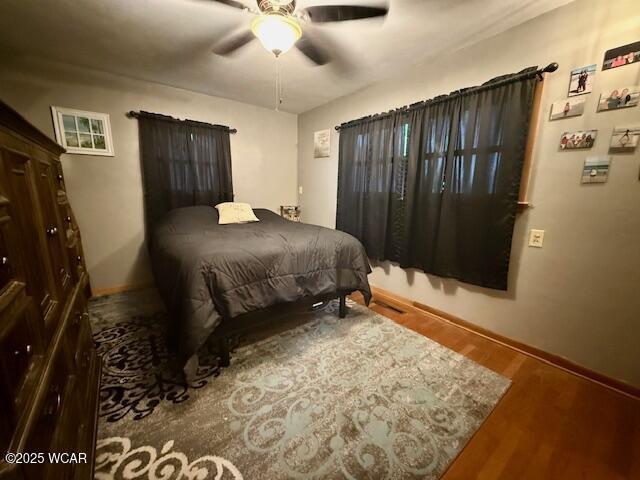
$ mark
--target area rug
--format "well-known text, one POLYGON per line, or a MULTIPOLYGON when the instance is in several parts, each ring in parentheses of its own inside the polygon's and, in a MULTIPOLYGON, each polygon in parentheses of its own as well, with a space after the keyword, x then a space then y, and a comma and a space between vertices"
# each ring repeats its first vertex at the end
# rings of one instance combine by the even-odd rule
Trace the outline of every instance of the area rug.
POLYGON ((163 339, 166 315, 154 290, 114 295, 91 302, 90 311, 98 351, 103 354, 104 366, 95 474, 95 479, 269 479, 438 479, 499 401, 509 385, 509 380, 442 346, 352 301, 346 319, 337 318, 337 302, 328 303, 324 308, 274 319, 275 326, 243 340, 233 354, 230 367, 218 369, 215 353, 206 351, 198 377, 191 385, 183 385, 163 339))

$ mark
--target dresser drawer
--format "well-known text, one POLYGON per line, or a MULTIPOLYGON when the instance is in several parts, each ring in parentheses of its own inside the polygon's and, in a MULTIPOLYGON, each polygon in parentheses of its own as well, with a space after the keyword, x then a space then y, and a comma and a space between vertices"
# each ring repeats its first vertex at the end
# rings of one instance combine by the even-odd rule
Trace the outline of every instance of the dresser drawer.
MULTIPOLYGON (((50 452, 60 444, 60 426, 66 413, 76 405, 71 386, 68 365, 63 351, 59 351, 52 363, 53 371, 46 391, 45 398, 32 428, 24 452, 50 452)), ((44 465, 30 465, 27 470, 28 478, 35 479, 55 478, 48 475, 46 471, 48 466, 44 465)))
POLYGON ((22 410, 25 399, 24 395, 20 395, 29 371, 33 369, 41 358, 43 329, 35 306, 30 298, 16 309, 15 315, 0 329, 0 394, 5 397, 4 403, 11 406, 13 413, 12 418, 16 419, 22 410))
POLYGON ((80 375, 85 374, 90 365, 95 350, 90 327, 88 320, 82 322, 80 326, 80 333, 79 333, 77 346, 74 358, 77 371, 80 375))
POLYGON ((81 320, 79 327, 79 332, 75 349, 74 358, 75 369, 78 379, 76 390, 83 401, 88 400, 93 393, 90 381, 92 381, 91 371, 95 366, 95 362, 99 361, 95 350, 88 316, 81 320))
POLYGON ((77 351, 81 335, 82 325, 84 324, 88 324, 88 314, 86 310, 85 300, 81 293, 79 292, 75 300, 70 313, 65 334, 65 342, 68 349, 73 355, 77 351))
POLYGON ((75 270, 77 274, 77 278, 81 279, 83 274, 85 274, 86 270, 84 262, 84 257, 81 245, 81 239, 78 234, 77 242, 71 254, 73 254, 72 261, 75 265, 75 270))
MULTIPOLYGON (((83 427, 79 422, 79 413, 85 404, 80 402, 79 393, 77 385, 77 377, 71 376, 68 380, 65 389, 64 400, 60 410, 60 416, 48 451, 54 454, 67 453, 76 453, 80 451, 78 443, 83 427)), ((51 463, 47 465, 45 479, 58 480, 73 479, 76 467, 73 463, 51 463)))
POLYGON ((60 189, 64 191, 66 190, 64 178, 64 174, 61 162, 54 160, 53 163, 55 169, 56 181, 56 186, 60 189))

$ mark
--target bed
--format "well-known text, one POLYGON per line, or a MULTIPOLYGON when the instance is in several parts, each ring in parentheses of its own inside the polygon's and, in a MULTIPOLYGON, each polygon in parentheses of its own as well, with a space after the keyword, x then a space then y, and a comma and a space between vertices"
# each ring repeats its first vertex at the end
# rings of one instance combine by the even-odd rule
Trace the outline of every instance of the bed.
POLYGON ((260 222, 226 225, 218 225, 218 214, 215 208, 207 206, 193 206, 171 210, 155 223, 151 233, 149 248, 152 268, 158 289, 168 309, 170 320, 170 335, 188 377, 198 365, 197 351, 212 337, 218 337, 223 365, 228 363, 228 335, 253 324, 257 313, 282 305, 306 304, 331 298, 341 297, 341 317, 344 313, 344 296, 356 290, 360 291, 368 303, 371 296, 367 276, 371 271, 363 246, 357 239, 343 232, 317 226, 289 221, 266 209, 253 209, 260 222))

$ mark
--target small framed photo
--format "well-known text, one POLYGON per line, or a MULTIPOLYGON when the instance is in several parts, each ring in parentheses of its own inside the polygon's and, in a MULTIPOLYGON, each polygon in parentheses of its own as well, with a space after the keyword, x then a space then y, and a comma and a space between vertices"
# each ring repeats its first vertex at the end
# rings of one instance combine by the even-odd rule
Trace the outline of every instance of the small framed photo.
POLYGON ((51 106, 56 138, 57 142, 71 154, 78 154, 104 156, 114 156, 113 144, 111 134, 110 119, 108 114, 51 106))
POLYGON ((616 127, 613 131, 609 148, 609 153, 633 153, 640 142, 640 127, 616 127))
POLYGON ((583 131, 566 132, 561 136, 560 145, 560 150, 588 149, 593 147, 597 134, 597 130, 589 130, 583 131))
POLYGON ((572 98, 565 100, 554 102, 552 105, 550 116, 550 120, 555 120, 582 115, 584 111, 585 99, 584 97, 580 98, 572 98))
POLYGON ((590 156, 585 159, 582 175, 582 184, 595 183, 604 183, 607 181, 610 163, 610 158, 607 156, 590 156))
POLYGON ((314 132, 314 158, 324 158, 330 156, 330 130, 328 129, 314 132))
POLYGON ((280 206, 280 215, 284 218, 288 220, 296 222, 300 222, 300 207, 296 205, 289 205, 287 206, 280 206))
POLYGON ((569 97, 591 93, 593 87, 593 83, 596 72, 596 63, 588 66, 575 69, 571 71, 570 78, 570 82, 568 95, 569 97))
POLYGON ((609 50, 605 53, 602 70, 616 68, 634 63, 640 61, 640 41, 609 50))
POLYGON ((614 89, 610 92, 602 93, 599 100, 598 107, 598 111, 614 110, 617 109, 637 106, 640 99, 640 86, 633 86, 631 87, 622 87, 614 89))

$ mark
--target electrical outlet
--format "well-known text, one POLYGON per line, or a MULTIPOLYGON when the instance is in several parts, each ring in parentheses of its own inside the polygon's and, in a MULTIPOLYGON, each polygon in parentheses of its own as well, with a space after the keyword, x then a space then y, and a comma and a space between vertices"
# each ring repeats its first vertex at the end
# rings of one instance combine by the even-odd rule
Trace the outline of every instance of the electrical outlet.
POLYGON ((299 186, 298 191, 298 192, 301 196, 303 193, 303 187, 301 186, 299 186))
POLYGON ((529 246, 532 247, 542 248, 543 244, 544 237, 545 231, 543 230, 531 229, 530 231, 529 242, 529 246))

